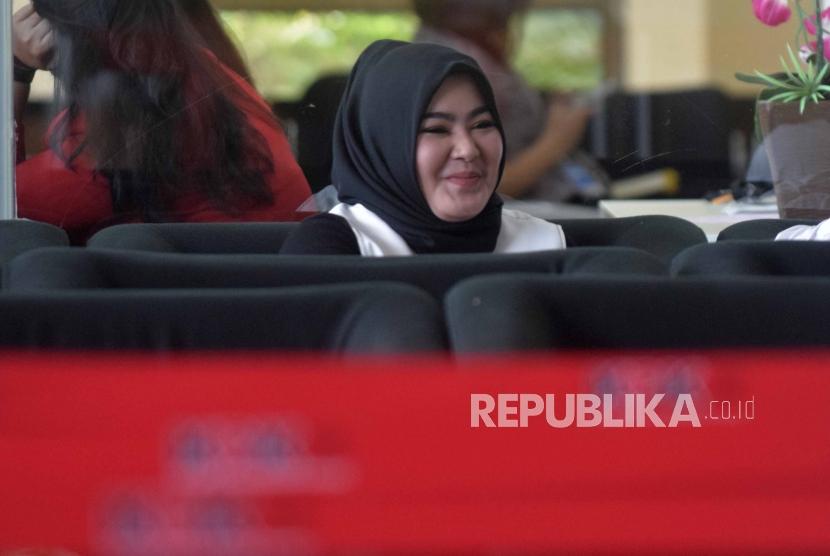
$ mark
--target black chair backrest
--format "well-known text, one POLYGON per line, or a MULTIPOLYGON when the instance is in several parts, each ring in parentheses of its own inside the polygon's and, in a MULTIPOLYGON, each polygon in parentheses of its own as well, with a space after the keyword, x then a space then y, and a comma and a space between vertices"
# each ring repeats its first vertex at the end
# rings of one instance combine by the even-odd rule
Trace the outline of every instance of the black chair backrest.
POLYGON ((26 220, 0 220, 0 265, 4 264, 19 254, 36 248, 54 246, 69 246, 69 241, 67 235, 63 229, 46 223, 26 220))
POLYGON ((800 225, 814 225, 818 224, 819 220, 797 219, 759 219, 740 222, 731 225, 724 229, 718 234, 717 241, 744 240, 773 240, 778 233, 793 226, 800 225))
MULTIPOLYGON (((278 252, 284 240, 299 224, 293 223, 203 223, 125 224, 104 228, 87 241, 87 247, 185 253, 224 254, 270 254, 278 252)), ((634 217, 562 220, 557 222, 563 227, 568 247, 626 247, 640 249, 656 256, 668 264, 677 253, 690 246, 706 242, 706 236, 701 229, 684 219, 660 215, 634 217)))
POLYGON ((299 224, 295 222, 258 222, 234 223, 223 222, 221 223, 138 223, 117 225, 103 229, 90 238, 87 243, 87 248, 104 248, 138 250, 177 253, 230 254, 237 253, 252 253, 277 254, 284 240, 299 224))
POLYGON ((352 256, 224 255, 190 255, 110 250, 42 249, 18 257, 8 267, 8 289, 13 290, 99 288, 204 288, 279 287, 383 280, 405 282, 418 287, 441 299, 448 289, 460 280, 480 274, 517 271, 569 275, 630 274, 667 275, 667 267, 655 257, 638 249, 610 248, 581 248, 509 255, 477 254, 447 255, 422 255, 411 257, 368 258, 352 256))
POLYGON ((69 246, 69 239, 64 230, 55 226, 45 223, 26 220, 0 220, 0 287, 4 282, 4 265, 20 254, 33 249, 54 246, 69 246))
POLYGON ((608 246, 637 248, 652 254, 669 264, 676 254, 688 247, 707 242, 706 236, 702 229, 687 220, 671 216, 661 215, 647 215, 631 217, 563 220, 556 221, 563 227, 568 247, 585 247, 608 246))
POLYGON ((331 183, 331 175, 333 132, 337 110, 349 77, 344 74, 333 74, 321 77, 309 86, 301 101, 297 117, 298 132, 297 143, 297 159, 314 193, 331 183))
POLYGON ((730 241, 692 247, 680 253, 671 264, 671 272, 673 276, 704 275, 738 276, 742 275, 773 276, 830 277, 830 243, 811 241, 730 241))
POLYGON ((69 291, 0 294, 0 346, 22 348, 148 349, 159 350, 200 349, 245 349, 320 350, 332 352, 398 352, 446 350, 446 333, 440 306, 432 297, 412 287, 400 284, 374 283, 300 288, 241 290, 69 291))
POLYGON ((830 341, 830 281, 813 279, 787 280, 737 279, 722 280, 650 278, 563 278, 556 280, 538 276, 513 275, 476 278, 460 283, 448 293, 445 304, 451 347, 458 352, 565 349, 688 348, 798 346, 827 346, 830 341))

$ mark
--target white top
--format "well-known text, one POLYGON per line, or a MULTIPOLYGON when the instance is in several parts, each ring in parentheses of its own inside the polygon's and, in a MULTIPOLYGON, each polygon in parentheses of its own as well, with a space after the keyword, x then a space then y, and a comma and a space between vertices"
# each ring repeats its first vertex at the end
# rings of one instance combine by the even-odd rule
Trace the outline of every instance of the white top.
POLYGON ((830 219, 821 222, 817 225, 813 226, 805 225, 797 225, 786 229, 780 232, 776 235, 775 240, 814 240, 825 241, 830 240, 830 219))
MULTIPOLYGON (((540 219, 519 211, 502 208, 502 222, 494 253, 515 253, 556 249, 566 248, 564 232, 561 226, 540 219)), ((362 256, 405 256, 414 254, 404 239, 378 216, 361 204, 350 205, 341 203, 332 208, 329 212, 345 219, 355 235, 362 256)))

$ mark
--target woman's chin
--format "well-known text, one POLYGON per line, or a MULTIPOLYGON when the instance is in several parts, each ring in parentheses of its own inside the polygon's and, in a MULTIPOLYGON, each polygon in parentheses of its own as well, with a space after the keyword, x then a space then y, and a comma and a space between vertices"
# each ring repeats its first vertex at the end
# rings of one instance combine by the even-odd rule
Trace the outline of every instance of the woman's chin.
POLYGON ((446 222, 456 223, 470 220, 479 215, 486 205, 486 201, 484 204, 476 204, 472 206, 466 206, 462 205, 449 207, 435 208, 432 209, 433 213, 440 219, 446 222))

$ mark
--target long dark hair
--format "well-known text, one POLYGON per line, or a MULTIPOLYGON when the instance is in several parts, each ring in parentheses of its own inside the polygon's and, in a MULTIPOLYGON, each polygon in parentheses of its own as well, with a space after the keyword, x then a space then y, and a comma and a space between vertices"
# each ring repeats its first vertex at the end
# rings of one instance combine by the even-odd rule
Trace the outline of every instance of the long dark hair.
POLYGON ((264 176, 276 170, 265 138, 251 126, 241 108, 259 111, 263 117, 272 118, 268 111, 242 92, 238 83, 209 55, 197 33, 187 22, 175 0, 33 0, 35 10, 52 24, 56 37, 54 66, 61 116, 51 135, 52 148, 70 165, 84 152, 91 157, 95 170, 109 179, 115 213, 127 213, 147 221, 160 221, 176 218, 170 214, 177 199, 194 191, 208 197, 218 209, 231 213, 274 201, 264 176), (76 133, 79 120, 86 126, 81 141, 68 150, 64 141, 76 133))

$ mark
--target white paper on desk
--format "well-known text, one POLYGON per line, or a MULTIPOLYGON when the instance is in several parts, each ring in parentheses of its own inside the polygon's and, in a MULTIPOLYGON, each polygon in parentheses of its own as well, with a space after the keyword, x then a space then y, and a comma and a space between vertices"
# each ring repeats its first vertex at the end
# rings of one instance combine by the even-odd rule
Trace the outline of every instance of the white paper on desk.
POLYGON ((733 215, 737 214, 748 213, 758 214, 759 213, 767 213, 771 215, 778 215, 778 210, 776 202, 767 202, 751 203, 738 201, 734 201, 723 206, 723 210, 725 214, 733 215))

